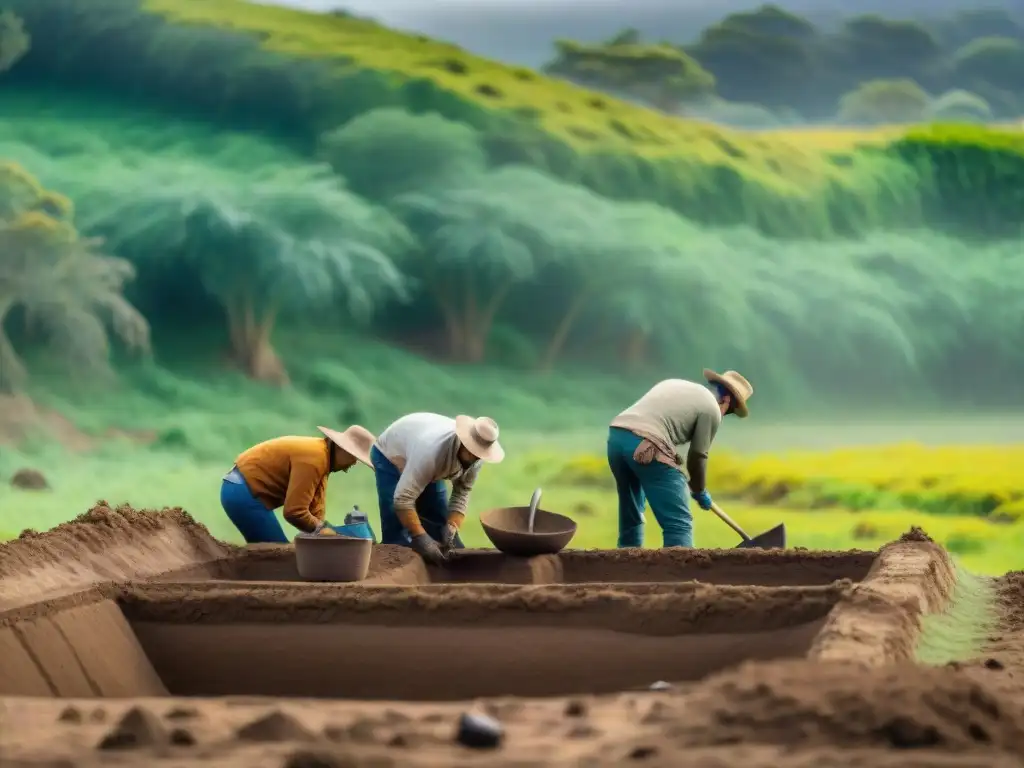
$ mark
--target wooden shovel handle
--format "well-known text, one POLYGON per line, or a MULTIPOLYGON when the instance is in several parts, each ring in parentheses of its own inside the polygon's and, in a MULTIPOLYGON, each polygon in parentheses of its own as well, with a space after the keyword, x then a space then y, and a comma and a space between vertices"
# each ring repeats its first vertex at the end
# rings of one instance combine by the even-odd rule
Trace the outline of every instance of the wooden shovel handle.
POLYGON ((711 511, 738 534, 746 543, 752 540, 736 522, 731 519, 716 503, 712 502, 711 511))

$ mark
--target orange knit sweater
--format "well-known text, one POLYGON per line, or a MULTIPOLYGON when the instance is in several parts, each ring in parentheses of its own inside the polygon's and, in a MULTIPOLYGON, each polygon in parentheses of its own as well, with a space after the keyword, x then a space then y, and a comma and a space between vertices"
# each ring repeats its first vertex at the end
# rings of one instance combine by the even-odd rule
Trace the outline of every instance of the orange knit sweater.
POLYGON ((287 436, 269 440, 252 447, 238 456, 235 463, 255 497, 272 509, 283 507, 283 516, 293 526, 305 532, 312 532, 325 515, 326 488, 330 473, 330 446, 326 438, 287 436))

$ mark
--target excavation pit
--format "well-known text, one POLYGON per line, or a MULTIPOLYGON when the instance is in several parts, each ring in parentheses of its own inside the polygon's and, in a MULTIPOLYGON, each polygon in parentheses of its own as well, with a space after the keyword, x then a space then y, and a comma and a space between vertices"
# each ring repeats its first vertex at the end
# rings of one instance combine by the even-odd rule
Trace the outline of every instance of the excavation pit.
POLYGON ((687 585, 635 585, 623 587, 467 587, 439 590, 324 587, 313 585, 196 588, 175 584, 126 586, 88 603, 42 606, 0 631, 0 648, 5 638, 19 646, 27 667, 4 665, 16 677, 35 669, 35 691, 31 680, 0 682, 8 694, 71 696, 255 696, 438 701, 493 696, 545 696, 599 693, 646 687, 658 680, 691 681, 750 659, 767 660, 805 656, 844 586, 779 588, 714 587, 692 582, 687 585))
MULTIPOLYGON (((464 550, 456 553, 444 568, 429 567, 406 548, 385 545, 374 547, 369 574, 364 584, 371 586, 424 586, 436 584, 586 584, 671 583, 693 581, 719 585, 800 586, 825 585, 844 578, 858 583, 866 576, 874 561, 875 552, 822 552, 738 550, 661 550, 571 551, 529 558, 512 557, 492 550, 464 550)), ((155 580, 163 582, 219 581, 264 583, 303 581, 296 570, 294 552, 290 547, 247 548, 228 558, 159 575, 155 580)))

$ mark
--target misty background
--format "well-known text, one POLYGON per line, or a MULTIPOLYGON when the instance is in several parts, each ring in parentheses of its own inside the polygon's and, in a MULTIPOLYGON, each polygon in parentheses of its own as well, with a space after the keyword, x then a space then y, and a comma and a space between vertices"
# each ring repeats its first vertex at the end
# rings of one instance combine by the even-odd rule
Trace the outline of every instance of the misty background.
MULTIPOLYGON (((763 3, 732 0, 709 2, 703 0, 278 0, 272 4, 323 12, 339 9, 378 20, 389 26, 450 41, 478 55, 537 68, 552 57, 552 41, 561 38, 590 42, 606 39, 625 27, 636 28, 642 35, 683 44, 693 42, 704 28, 733 12, 753 9, 763 3)), ((1018 14, 1024 12, 1024 0, 1004 0, 1000 2, 971 2, 967 0, 902 0, 898 4, 881 0, 784 0, 773 4, 805 17, 825 29, 852 15, 879 14, 888 19, 929 19, 964 10, 1005 9, 1018 14)))

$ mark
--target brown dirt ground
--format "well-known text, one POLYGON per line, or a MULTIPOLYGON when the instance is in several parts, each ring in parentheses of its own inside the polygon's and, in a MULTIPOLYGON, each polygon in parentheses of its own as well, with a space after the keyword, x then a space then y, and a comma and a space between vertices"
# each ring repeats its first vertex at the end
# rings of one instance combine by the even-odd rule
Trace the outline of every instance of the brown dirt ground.
MULTIPOLYGON (((0 697, 0 763, 4 766, 146 765, 207 766, 297 768, 348 768, 352 766, 563 766, 644 765, 765 768, 1021 766, 1024 749, 1024 573, 1010 574, 999 582, 1003 624, 982 659, 935 668, 915 665, 911 656, 922 613, 942 609, 951 592, 953 573, 947 555, 919 531, 883 548, 863 583, 791 588, 787 611, 831 590, 836 602, 806 658, 745 663, 667 691, 529 699, 505 698, 449 703, 367 702, 240 697, 214 699, 161 697, 159 678, 151 680, 152 695, 117 699, 40 695, 0 697), (474 751, 453 743, 458 715, 469 708, 498 717, 505 729, 505 743, 496 751, 474 751)), ((716 610, 698 595, 720 597, 719 616, 779 589, 680 584, 675 587, 594 585, 407 587, 369 588, 291 584, 145 583, 146 578, 240 556, 238 549, 219 543, 181 509, 152 514, 100 505, 74 522, 0 546, 0 645, 5 631, 24 640, 48 622, 72 626, 72 619, 46 613, 62 606, 80 619, 124 620, 110 599, 121 598, 128 613, 215 624, 217 611, 293 612, 332 621, 374 608, 398 614, 414 603, 422 616, 460 613, 466 622, 481 621, 493 608, 510 616, 526 613, 563 617, 570 625, 584 615, 652 623, 653 630, 687 620, 716 610), (231 592, 247 594, 243 609, 231 592)), ((115 691, 117 666, 134 662, 117 646, 125 637, 72 637, 90 650, 51 668, 50 689, 115 691)), ((16 677, 14 646, 0 648, 0 687, 16 677)), ((380 569, 409 567, 407 554, 381 552, 380 569)), ((413 675, 459 675, 458 649, 446 669, 410 670, 413 675)), ((28 644, 30 651, 55 657, 56 649, 28 644)), ((609 556, 655 560, 658 552, 609 556)), ((514 621, 506 633, 515 648, 514 621)))

